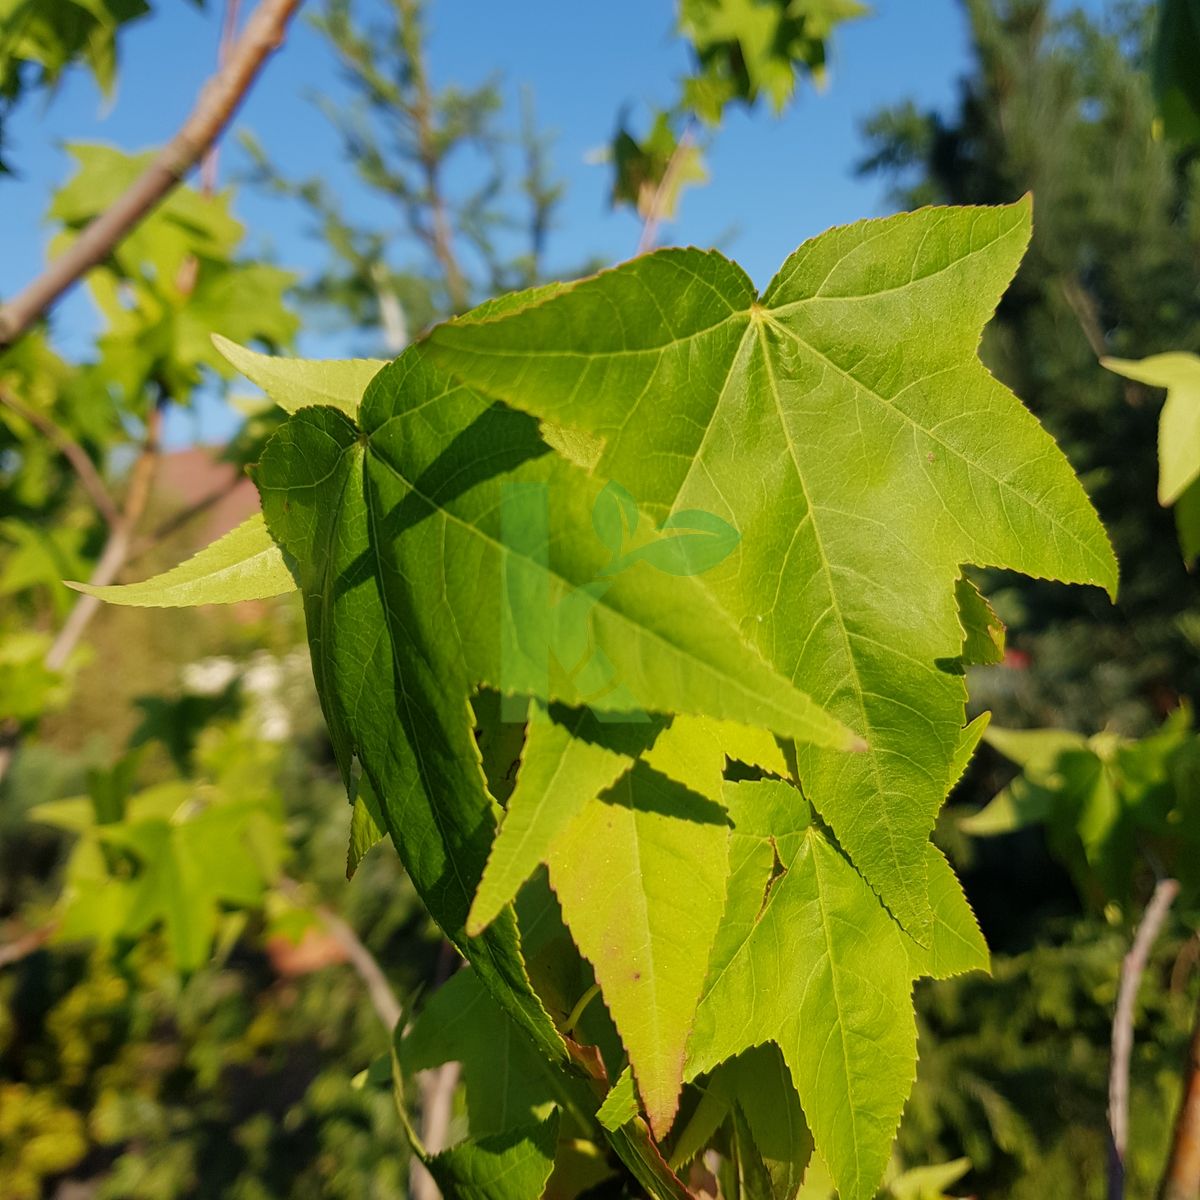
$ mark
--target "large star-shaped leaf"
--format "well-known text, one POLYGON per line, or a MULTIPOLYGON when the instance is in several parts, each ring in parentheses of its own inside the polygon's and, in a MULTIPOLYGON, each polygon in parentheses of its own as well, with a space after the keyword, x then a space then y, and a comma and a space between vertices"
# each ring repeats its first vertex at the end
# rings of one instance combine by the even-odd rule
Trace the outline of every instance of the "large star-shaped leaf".
POLYGON ((486 790, 469 709, 469 695, 481 684, 599 708, 640 705, 651 711, 696 710, 765 725, 783 734, 849 746, 853 737, 755 655, 696 579, 668 575, 643 562, 591 589, 609 559, 592 526, 592 507, 601 486, 581 469, 549 451, 531 417, 489 402, 437 372, 414 350, 378 374, 369 386, 355 421, 338 407, 300 407, 272 438, 255 473, 269 530, 294 561, 304 598, 316 680, 344 776, 352 789, 360 765, 415 884, 436 920, 474 962, 480 979, 553 1055, 562 1049, 525 977, 509 913, 477 939, 467 938, 466 918, 494 833, 497 807, 486 790), (563 612, 581 616, 572 638, 603 656, 620 686, 598 696, 581 692, 567 669, 538 677, 537 624, 563 612), (507 506, 513 495, 547 502, 520 512, 536 520, 506 529, 507 506), (545 601, 546 613, 505 600, 506 594, 545 601), (539 513, 546 523, 543 546, 530 536, 539 513))
POLYGON ((867 753, 848 756, 800 746, 797 760, 805 789, 855 863, 904 926, 927 941, 931 916, 926 877, 926 840, 945 791, 965 709, 954 583, 964 562, 1115 589, 1118 568, 1103 529, 1063 455, 1020 402, 987 372, 975 354, 981 331, 1020 260, 1030 232, 1030 205, 1024 201, 1006 208, 932 209, 832 230, 797 249, 760 297, 742 270, 716 252, 663 250, 565 289, 541 303, 488 319, 465 318, 434 329, 428 344, 443 367, 482 390, 543 418, 604 438, 596 472, 623 485, 659 521, 682 509, 703 509, 723 517, 742 534, 737 550, 704 580, 773 665, 867 739, 867 753))

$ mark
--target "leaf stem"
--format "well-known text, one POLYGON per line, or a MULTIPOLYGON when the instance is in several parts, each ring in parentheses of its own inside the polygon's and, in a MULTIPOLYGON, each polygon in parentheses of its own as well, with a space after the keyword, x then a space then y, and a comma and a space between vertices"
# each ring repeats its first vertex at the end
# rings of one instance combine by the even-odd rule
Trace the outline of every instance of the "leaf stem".
POLYGON ((599 994, 600 988, 598 984, 594 982, 582 995, 576 1003, 567 1018, 565 1026, 565 1032, 573 1034, 577 1025, 590 1002, 599 994))

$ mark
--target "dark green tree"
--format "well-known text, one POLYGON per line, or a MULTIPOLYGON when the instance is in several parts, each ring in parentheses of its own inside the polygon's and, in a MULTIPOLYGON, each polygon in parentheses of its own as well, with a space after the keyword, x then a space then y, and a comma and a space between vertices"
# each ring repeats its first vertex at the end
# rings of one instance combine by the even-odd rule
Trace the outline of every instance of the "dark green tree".
POLYGON ((923 111, 910 102, 875 114, 864 125, 870 148, 860 170, 889 178, 899 204, 1003 202, 1031 190, 1036 202, 1033 246, 987 335, 985 358, 1051 428, 1086 481, 1116 545, 1122 568, 1122 593, 1114 610, 1084 594, 1014 580, 998 597, 1023 671, 1005 670, 972 694, 1006 723, 1064 724, 1142 733, 1200 683, 1193 628, 1196 588, 1181 564, 1172 519, 1155 501, 1156 427, 1162 394, 1112 377, 1097 362, 1102 355, 1135 356, 1200 345, 1200 213, 1197 162, 1154 134, 1157 112, 1149 72, 1155 5, 1119 0, 1099 18, 1078 10, 1059 16, 1047 0, 964 0, 973 43, 974 64, 952 112, 923 111))

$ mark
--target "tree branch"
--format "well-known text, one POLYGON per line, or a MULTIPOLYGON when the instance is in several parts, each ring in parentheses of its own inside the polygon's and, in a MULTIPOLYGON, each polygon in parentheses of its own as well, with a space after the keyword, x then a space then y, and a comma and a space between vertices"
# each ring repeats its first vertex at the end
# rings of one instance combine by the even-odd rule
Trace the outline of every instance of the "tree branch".
POLYGON ((283 876, 278 882, 279 890, 295 902, 311 908, 346 955, 347 960, 362 980, 374 1010, 391 1037, 402 1016, 402 1010, 380 965, 350 925, 322 904, 307 905, 302 896, 300 885, 294 880, 283 876))
MULTIPOLYGON (((142 449, 131 471, 124 504, 110 531, 97 564, 89 580, 94 586, 106 586, 114 581, 129 557, 136 528, 147 506, 159 460, 162 404, 154 406, 147 423, 147 430, 142 449)), ((93 595, 80 595, 47 653, 45 664, 51 671, 62 670, 102 602, 93 595)))
POLYGON ((1184 1072, 1183 1092, 1174 1128, 1171 1151, 1159 1190, 1159 1200, 1195 1200, 1200 1194, 1200 1005, 1198 1005, 1196 1018, 1191 1037, 1184 1072))
POLYGON ((54 919, 45 924, 29 931, 10 942, 0 945, 0 969, 20 961, 42 948, 51 938, 58 928, 59 922, 54 919))
POLYGON ((1128 1139, 1129 1076, 1133 1041, 1134 1011, 1138 990, 1150 953, 1167 917, 1170 907, 1179 891, 1178 881, 1163 878, 1157 884, 1135 933, 1131 947, 1123 960, 1112 1031, 1112 1050, 1109 1080, 1109 1131, 1108 1200, 1123 1200, 1125 1192, 1125 1161, 1128 1139))
POLYGON ((6 388, 0 386, 0 402, 43 435, 68 461, 94 506, 110 527, 119 520, 119 510, 87 452, 47 415, 25 404, 6 388))
POLYGON ((282 42, 286 28, 302 0, 262 0, 229 55, 228 62, 206 83, 188 119, 136 181, 108 209, 88 225, 65 252, 19 294, 0 307, 0 349, 12 344, 90 269, 103 261, 117 244, 181 181, 225 128, 268 57, 282 42))

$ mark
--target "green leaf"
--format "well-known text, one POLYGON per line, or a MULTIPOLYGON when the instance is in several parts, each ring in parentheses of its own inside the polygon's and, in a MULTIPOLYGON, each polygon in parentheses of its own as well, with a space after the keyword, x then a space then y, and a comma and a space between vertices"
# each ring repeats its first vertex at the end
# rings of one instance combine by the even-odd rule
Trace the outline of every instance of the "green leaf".
POLYGON ((3 0, 0 4, 0 26, 5 33, 0 47, 0 91, 7 99, 15 99, 23 88, 21 66, 35 63, 40 69, 37 84, 54 87, 65 69, 74 62, 81 61, 89 68, 102 92, 109 96, 115 84, 117 61, 117 38, 122 26, 149 13, 151 8, 142 0, 3 0))
POLYGON ((682 1084, 686 1043, 704 983, 707 956, 724 909, 729 830, 722 808, 640 762, 601 797, 590 802, 555 843, 549 857, 550 879, 576 944, 595 969, 596 978, 626 1050, 652 1130, 661 1141, 674 1120, 682 1084))
POLYGON ((277 596, 297 590, 296 577, 285 556, 268 531, 262 515, 257 513, 186 561, 164 573, 139 583, 99 587, 88 584, 68 581, 68 586, 113 604, 142 607, 187 607, 208 604, 225 604, 277 596))
POLYGON ((983 736, 988 745, 1025 770, 1040 775, 1051 771, 1062 754, 1075 750, 1086 750, 1088 743, 1084 736, 1074 731, 1056 728, 1036 729, 1010 729, 991 725, 983 736))
POLYGON ((453 698, 421 669, 399 686, 396 653, 379 578, 371 568, 367 497, 356 432, 341 413, 325 407, 300 410, 275 436, 264 453, 257 480, 268 516, 300 552, 298 566, 318 693, 344 783, 349 795, 359 795, 360 770, 381 802, 381 816, 414 885, 446 936, 473 962, 481 981, 552 1060, 563 1055, 562 1042, 527 980, 512 913, 506 913, 476 941, 466 940, 465 919, 494 831, 495 806, 485 791, 465 695, 453 698), (422 694, 430 698, 433 716, 414 703, 422 694))
POLYGON ((806 822, 802 798, 790 785, 770 780, 726 785, 725 796, 734 825, 728 907, 712 954, 709 975, 689 1049, 688 1078, 695 1078, 747 1047, 770 1039, 780 1047, 821 1155, 830 1168, 843 1200, 869 1200, 883 1174, 899 1118, 915 1073, 916 1033, 910 994, 910 974, 902 934, 865 881, 819 830, 806 822))
POLYGON ((800 1189, 812 1154, 814 1143, 789 1071, 777 1046, 770 1044, 755 1047, 720 1065, 711 1075, 708 1092, 722 1097, 726 1105, 738 1113, 739 1151, 752 1151, 756 1172, 764 1177, 763 1200, 790 1200, 800 1189))
POLYGON ((965 666, 995 665, 1003 662, 1005 649, 1005 628, 989 602, 969 580, 961 578, 955 584, 961 625, 964 635, 962 651, 962 661, 965 666))
POLYGON ((1184 491, 1175 504, 1174 509, 1178 536, 1183 559, 1190 569, 1200 555, 1200 480, 1197 480, 1184 491))
POLYGON ((990 724, 991 712, 985 711, 975 718, 962 730, 959 743, 950 767, 948 790, 953 789, 961 779, 974 755, 990 724))
POLYGON ((386 363, 382 360, 361 359, 343 360, 307 360, 279 357, 255 352, 219 335, 213 335, 212 340, 219 353, 244 376, 263 390, 270 399, 286 412, 292 413, 306 406, 331 405, 354 419, 367 385, 386 363))
POLYGON ((932 937, 928 946, 921 945, 906 935, 905 942, 913 978, 928 977, 943 979, 975 970, 990 971, 990 953, 957 877, 941 851, 931 844, 928 848, 927 857, 930 899, 934 914, 932 937))
POLYGON ((908 1169, 889 1183, 889 1192, 897 1200, 943 1200, 947 1196, 946 1189, 958 1182, 971 1170, 972 1165, 969 1159, 962 1158, 943 1164, 908 1169))
POLYGON ((474 934, 486 927, 515 896, 521 886, 547 857, 558 836, 565 831, 577 814, 628 770, 632 759, 646 749, 662 725, 654 723, 602 725, 588 709, 562 711, 557 720, 540 704, 533 707, 517 778, 469 915, 468 930, 474 934))
POLYGON ((446 1200, 530 1200, 543 1194, 553 1168, 558 1135, 559 1114, 556 1110, 539 1124, 462 1142, 447 1150, 426 1159, 425 1163, 446 1200))
POLYGON ((553 298, 494 321, 455 320, 432 331, 428 343, 439 362, 456 376, 518 408, 606 439, 596 472, 626 487, 655 519, 697 507, 725 518, 742 534, 736 553, 703 579, 772 663, 867 739, 868 750, 852 758, 803 745, 796 755, 804 788, 855 863, 904 925, 925 939, 931 917, 925 879, 925 844, 940 804, 964 719, 964 680, 942 666, 963 653, 954 587, 963 563, 1003 566, 1030 574, 1116 589, 1117 568, 1107 537, 1067 462, 1032 416, 976 359, 980 332, 1022 256, 1030 231, 1029 203, 1004 208, 932 209, 832 230, 799 248, 760 298, 741 269, 716 253, 666 249, 572 286, 553 298))
POLYGON ((127 820, 96 827, 97 842, 130 853, 139 865, 131 879, 110 871, 106 879, 97 875, 83 894, 67 889, 66 900, 71 913, 65 920, 78 934, 86 931, 94 898, 92 888, 124 894, 122 913, 109 912, 103 919, 119 918, 110 930, 95 929, 93 936, 116 935, 135 937, 161 923, 174 964, 183 972, 199 968, 209 955, 223 904, 250 908, 259 906, 277 868, 281 830, 259 799, 233 800, 201 806, 188 786, 169 783, 130 799, 127 820))
POLYGON ((466 917, 488 855, 498 810, 484 783, 467 697, 480 685, 626 713, 632 705, 652 710, 699 709, 846 746, 851 736, 756 657, 697 580, 664 576, 641 563, 610 580, 600 579, 608 556, 592 532, 591 511, 600 486, 587 473, 547 451, 531 418, 486 402, 436 371, 412 349, 376 376, 362 401, 359 426, 331 406, 301 408, 269 441, 255 475, 270 530, 297 562, 318 690, 348 790, 359 762, 384 806, 383 816, 414 884, 440 927, 475 965, 483 983, 554 1059, 563 1053, 562 1043, 526 979, 510 915, 503 915, 478 938, 468 936, 466 917), (593 655, 587 662, 550 663, 556 621, 593 655), (599 691, 589 670, 599 654, 612 670, 599 691))
POLYGON ((530 1040, 482 986, 475 972, 462 968, 435 992, 405 1035, 397 1043, 401 1066, 407 1075, 452 1061, 460 1062, 470 1131, 473 1138, 500 1133, 546 1119, 555 1098, 544 1067, 530 1040))
POLYGON ((1189 353, 1176 352, 1155 355, 1137 362, 1113 358, 1102 359, 1102 365, 1121 376, 1155 387, 1167 389, 1167 396, 1160 416, 1158 437, 1159 467, 1158 499, 1163 506, 1172 506, 1200 476, 1200 357, 1189 353))
POLYGON ((386 825, 378 799, 372 791, 369 778, 364 776, 359 780, 357 793, 353 802, 347 857, 346 879, 352 878, 365 855, 387 836, 386 825))
POLYGON ((685 81, 685 98, 707 122, 718 123, 726 105, 737 100, 751 107, 763 96, 779 114, 794 94, 797 75, 809 75, 817 84, 823 80, 828 38, 839 23, 865 15, 869 8, 855 0, 809 0, 801 5, 784 0, 680 0, 680 30, 691 42, 696 52, 696 73, 685 81))
POLYGON ((611 1088, 597 1112, 597 1119, 603 1127, 611 1131, 617 1130, 638 1116, 639 1112, 639 1098, 631 1069, 626 1067, 611 1088))
POLYGON ((1185 143, 1200 142, 1200 85, 1196 65, 1200 58, 1200 4, 1195 0, 1160 0, 1158 26, 1152 63, 1152 76, 1165 132, 1169 137, 1185 143))

